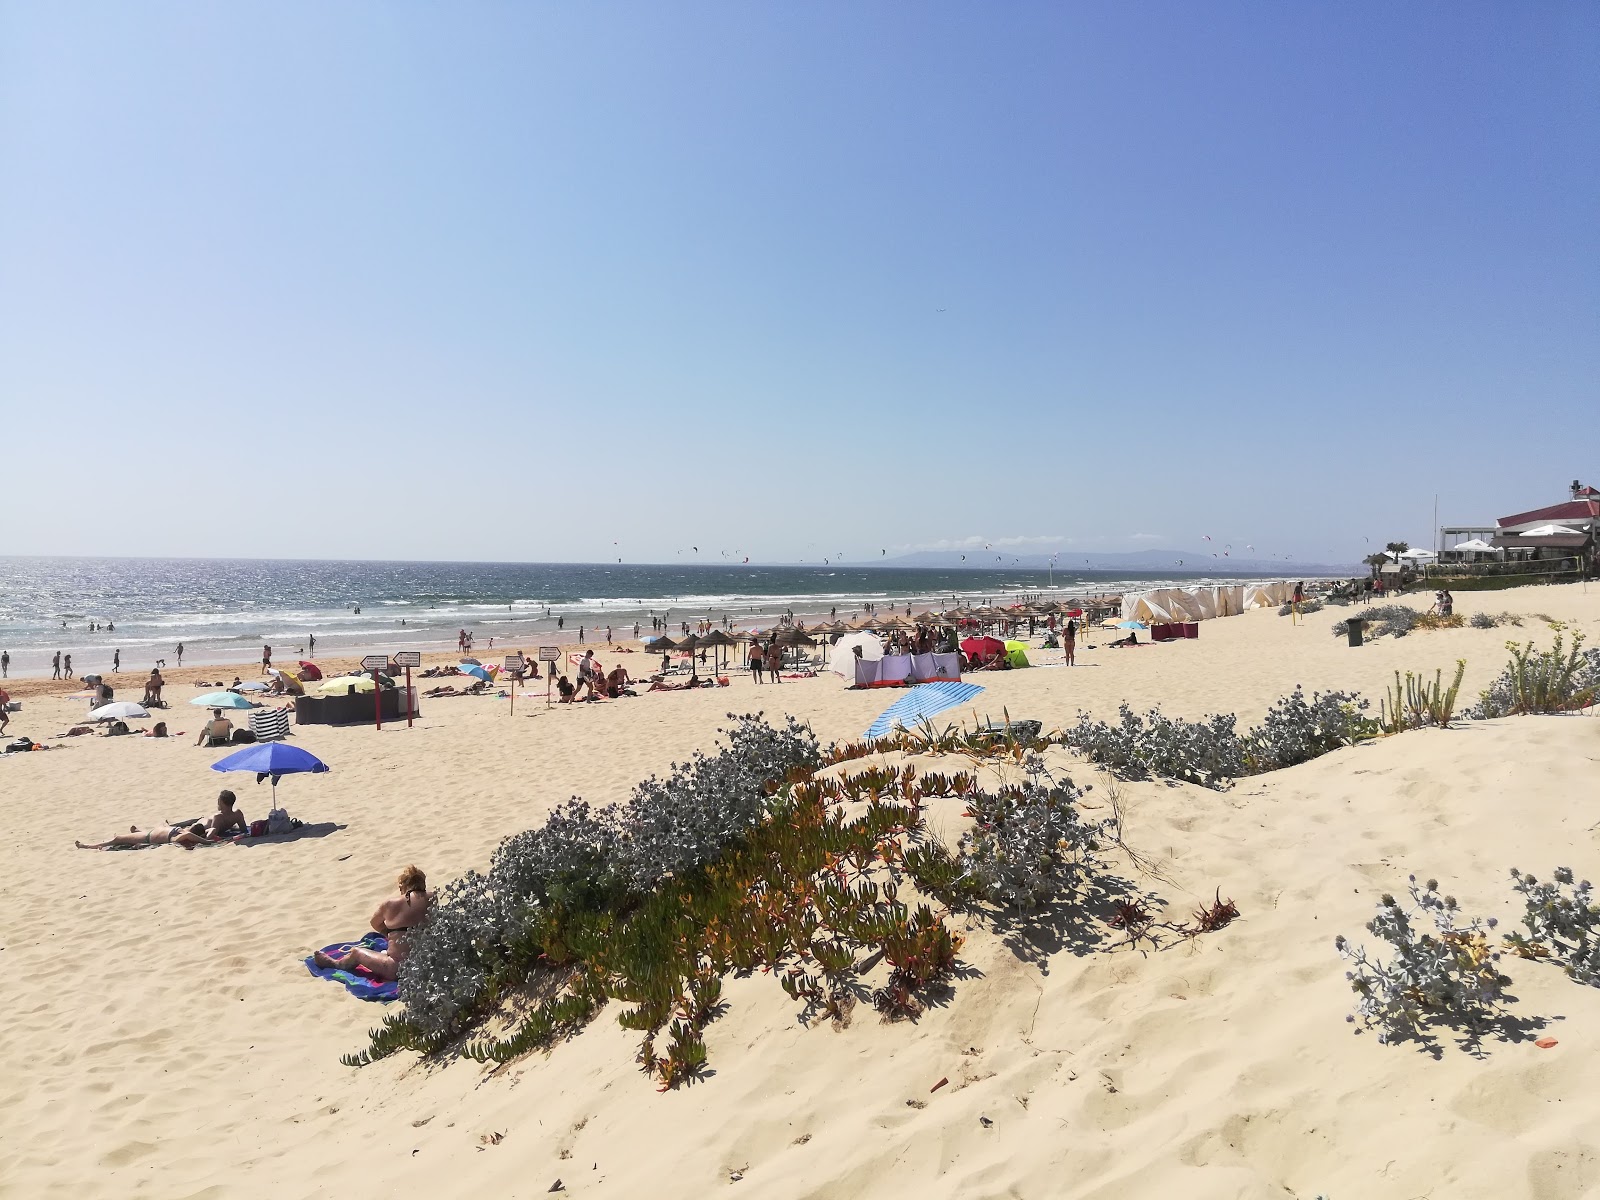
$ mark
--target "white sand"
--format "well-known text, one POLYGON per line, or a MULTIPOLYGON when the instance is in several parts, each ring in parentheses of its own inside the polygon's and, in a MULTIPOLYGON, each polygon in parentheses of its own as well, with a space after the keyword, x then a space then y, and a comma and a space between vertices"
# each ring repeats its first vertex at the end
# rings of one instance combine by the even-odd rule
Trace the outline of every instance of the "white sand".
MULTIPOLYGON (((209 810, 218 786, 234 785, 249 816, 265 815, 267 786, 209 771, 217 753, 191 748, 199 711, 183 709, 187 740, 78 739, 0 764, 7 837, 0 851, 5 897, 0 946, 0 1196, 296 1196, 329 1194, 542 1195, 558 1177, 572 1195, 698 1197, 729 1185, 757 1196, 1284 1197, 1581 1196, 1600 1186, 1600 1100, 1585 1088, 1600 1065, 1600 996, 1537 964, 1512 963, 1518 1016, 1547 1018, 1555 1049, 1491 1040, 1483 1060, 1448 1047, 1440 1060, 1351 1035, 1337 932, 1360 939, 1379 892, 1402 889, 1407 872, 1436 876, 1473 911, 1514 918, 1505 869, 1600 871, 1593 807, 1600 724, 1591 717, 1526 718, 1402 735, 1217 792, 1152 783, 1125 785, 1131 844, 1161 860, 1167 881, 1141 877, 1181 917, 1219 886, 1244 916, 1226 931, 1155 953, 1075 953, 1042 936, 1015 950, 982 926, 970 930, 962 958, 981 972, 915 1024, 884 1025, 860 1009, 850 1029, 802 1028, 774 980, 729 981, 730 1013, 709 1027, 710 1078, 662 1096, 631 1062, 637 1038, 604 1015, 572 1042, 497 1070, 399 1055, 357 1072, 338 1064, 383 1014, 299 965, 311 947, 358 934, 399 867, 415 860, 436 884, 487 862, 494 845, 575 793, 603 803, 711 740, 727 710, 794 711, 826 739, 855 737, 895 694, 850 692, 828 677, 545 711, 541 703, 459 699, 428 702, 417 728, 304 728, 295 740, 334 765, 331 775, 286 779, 278 793, 295 815, 339 829, 294 843, 104 854, 75 851, 72 841, 209 810)), ((986 675, 978 712, 1066 724, 1080 705, 1109 716, 1120 699, 1182 716, 1236 710, 1244 728, 1294 683, 1379 695, 1395 670, 1470 665, 1462 705, 1503 666, 1508 636, 1549 640, 1549 629, 1426 632, 1353 650, 1327 632, 1339 609, 1297 627, 1269 612, 1204 623, 1200 641, 1131 651, 1080 650, 1081 667, 986 675)), ((1458 611, 1543 611, 1600 634, 1600 596, 1572 587, 1458 596, 1458 611)), ((83 710, 77 702, 32 697, 9 733, 52 734, 83 710)))

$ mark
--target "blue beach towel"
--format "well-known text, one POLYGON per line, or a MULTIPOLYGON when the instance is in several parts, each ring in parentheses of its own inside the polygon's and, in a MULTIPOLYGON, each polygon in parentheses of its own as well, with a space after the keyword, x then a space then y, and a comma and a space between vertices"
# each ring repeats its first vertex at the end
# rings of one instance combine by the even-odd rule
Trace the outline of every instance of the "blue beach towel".
MULTIPOLYGON (((379 980, 360 967, 353 971, 320 968, 309 955, 303 961, 309 972, 320 978, 334 980, 344 985, 351 994, 363 1000, 390 1001, 398 998, 398 982, 379 980)), ((368 933, 358 941, 337 943, 323 948, 323 953, 335 957, 342 956, 357 946, 380 952, 387 951, 387 939, 376 933, 368 933)))
POLYGON ((952 681, 922 684, 914 687, 882 713, 866 731, 865 738, 872 740, 886 736, 898 724, 908 729, 914 728, 921 719, 959 706, 985 690, 982 686, 952 681))

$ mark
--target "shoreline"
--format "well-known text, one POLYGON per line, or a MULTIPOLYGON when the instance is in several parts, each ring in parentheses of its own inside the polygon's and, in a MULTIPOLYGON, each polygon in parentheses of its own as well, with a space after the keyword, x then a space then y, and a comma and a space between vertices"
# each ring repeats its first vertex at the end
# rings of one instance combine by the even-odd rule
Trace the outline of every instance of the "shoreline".
MULTIPOLYGON (((801 594, 788 599, 764 595, 758 604, 675 604, 652 609, 627 600, 597 601, 574 613, 569 606, 551 606, 551 616, 505 606, 475 605, 475 611, 456 614, 441 607, 408 612, 378 603, 355 619, 362 627, 346 631, 328 621, 349 611, 329 608, 315 621, 266 613, 258 621, 263 634, 244 637, 238 630, 217 638, 217 624, 162 625, 157 638, 150 629, 153 618, 127 617, 109 622, 124 627, 115 631, 70 628, 54 632, 0 629, 0 649, 11 653, 10 679, 49 679, 51 658, 57 651, 74 657, 74 677, 110 671, 113 651, 121 649, 124 672, 146 672, 161 659, 174 665, 173 647, 185 644, 185 664, 227 666, 250 660, 263 643, 273 645, 276 657, 352 656, 403 649, 427 653, 447 651, 455 644, 454 628, 468 628, 481 647, 492 636, 498 645, 575 643, 578 625, 591 632, 611 618, 614 634, 630 632, 637 621, 641 636, 649 632, 651 615, 668 612, 669 634, 682 619, 729 619, 734 632, 769 628, 789 613, 809 626, 827 619, 836 608, 840 619, 856 619, 868 605, 923 608, 1014 603, 1022 599, 1081 600, 1093 594, 1139 591, 1168 586, 1205 586, 1200 578, 1180 580, 1107 579, 1087 588, 1081 580, 1053 588, 1044 586, 1008 590, 991 587, 935 593, 801 594), (6 641, 8 636, 55 639, 40 646, 6 641), (305 651, 312 635, 318 642, 316 655, 305 651), (397 613, 385 627, 375 624, 389 612, 397 613)), ((1225 577, 1228 584, 1255 582, 1244 577, 1225 577)))

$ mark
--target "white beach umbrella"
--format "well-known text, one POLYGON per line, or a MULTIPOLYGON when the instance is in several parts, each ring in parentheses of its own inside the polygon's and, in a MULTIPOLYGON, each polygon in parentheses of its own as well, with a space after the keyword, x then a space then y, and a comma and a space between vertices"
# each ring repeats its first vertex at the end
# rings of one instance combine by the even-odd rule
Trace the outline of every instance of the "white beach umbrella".
POLYGON ((883 645, 880 639, 869 632, 858 632, 846 635, 831 647, 829 658, 829 669, 853 682, 855 678, 855 659, 853 648, 858 645, 862 647, 862 658, 869 660, 880 660, 883 656, 883 645))
POLYGON ((1495 547, 1481 539, 1471 539, 1448 548, 1455 551, 1482 552, 1492 551, 1495 547))
POLYGON ((1558 524, 1547 524, 1523 531, 1522 536, 1533 537, 1542 537, 1564 535, 1576 535, 1581 536, 1582 531, 1558 524))
POLYGON ((89 720, 96 721, 119 719, 147 718, 151 715, 148 710, 140 704, 129 702, 114 702, 92 710, 89 714, 89 720))

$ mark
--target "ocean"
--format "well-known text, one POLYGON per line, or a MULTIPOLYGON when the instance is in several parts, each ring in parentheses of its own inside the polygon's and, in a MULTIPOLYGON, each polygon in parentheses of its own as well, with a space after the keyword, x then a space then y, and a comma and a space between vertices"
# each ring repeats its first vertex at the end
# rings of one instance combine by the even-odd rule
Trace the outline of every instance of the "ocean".
POLYGON ((317 654, 338 656, 381 651, 454 648, 459 629, 472 631, 481 650, 492 637, 498 646, 576 640, 579 625, 603 638, 608 625, 619 639, 638 622, 648 635, 653 615, 675 622, 730 617, 736 630, 770 625, 788 610, 811 622, 837 609, 842 619, 859 613, 864 602, 1013 603, 1020 595, 1066 597, 1248 577, 1217 575, 1183 577, 1104 572, 836 566, 674 565, 0 557, 0 648, 10 652, 12 677, 49 674, 49 658, 57 651, 73 654, 73 675, 109 671, 114 650, 120 649, 123 671, 147 669, 159 658, 172 664, 180 642, 186 663, 251 662, 268 643, 278 658, 299 657, 315 635, 317 654))

